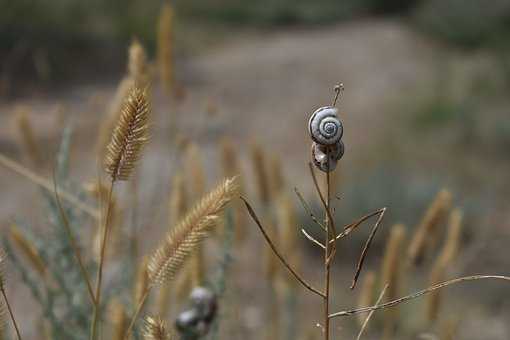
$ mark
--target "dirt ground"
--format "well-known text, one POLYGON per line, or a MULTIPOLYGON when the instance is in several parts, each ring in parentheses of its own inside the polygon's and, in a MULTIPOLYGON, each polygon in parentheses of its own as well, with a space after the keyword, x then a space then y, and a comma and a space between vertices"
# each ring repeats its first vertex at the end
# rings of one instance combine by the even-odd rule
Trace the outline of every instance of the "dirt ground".
MULTIPOLYGON (((178 106, 172 106, 161 94, 159 87, 155 86, 154 103, 155 119, 152 142, 145 156, 141 171, 144 175, 140 210, 148 212, 154 196, 164 197, 169 176, 176 164, 172 164, 164 128, 167 121, 166 113, 173 110, 180 118, 180 133, 198 142, 203 149, 211 185, 218 177, 220 169, 216 166, 208 166, 217 162, 216 142, 222 135, 229 135, 241 144, 243 160, 248 158, 247 147, 254 140, 282 159, 289 183, 298 183, 306 193, 311 191, 306 165, 309 155, 309 141, 306 134, 307 119, 316 107, 331 104, 333 85, 340 82, 346 86, 339 104, 345 128, 346 155, 342 161, 350 180, 356 181, 356 171, 374 164, 367 156, 380 153, 381 144, 393 131, 393 121, 399 117, 392 114, 394 104, 436 85, 437 69, 446 53, 443 47, 411 31, 402 22, 385 20, 353 23, 324 28, 239 35, 217 47, 187 60, 179 60, 177 74, 187 93, 186 99, 178 106)), ((38 171, 49 178, 55 151, 60 137, 62 116, 72 118, 75 129, 72 157, 72 173, 78 182, 95 178, 94 146, 98 124, 116 87, 117 79, 107 81, 73 84, 50 95, 33 96, 0 103, 0 151, 30 167, 22 155, 12 113, 21 107, 27 108, 34 123, 37 140, 49 161, 38 171)), ((496 314, 510 309, 507 301, 494 312, 479 306, 486 300, 475 296, 469 304, 462 299, 456 299, 449 310, 467 314, 458 339, 507 339, 510 333, 509 316, 496 314)), ((23 216, 38 228, 45 228, 38 220, 38 191, 32 184, 4 168, 0 168, 0 186, 2 190, 0 216, 5 223, 14 216, 23 216)), ((247 293, 246 304, 254 303, 245 312, 250 320, 263 319, 263 306, 249 295, 255 289, 259 291, 256 272, 241 275, 234 284, 241 294, 247 293)), ((15 308, 28 318, 33 315, 25 290, 13 285, 15 308)), ((247 333, 244 339, 254 339, 261 322, 242 322, 247 333)), ((469 288, 460 292, 482 295, 484 283, 474 283, 479 288, 469 288)), ((255 235, 247 250, 256 252, 263 240, 255 235)), ((349 275, 351 268, 339 270, 338 277, 345 288, 348 281, 342 274, 349 275)), ((509 221, 509 216, 500 211, 501 219, 494 217, 484 221, 509 221)), ((305 273, 312 276, 315 263, 312 259, 305 273)), ((337 334, 351 334, 339 322, 337 334)), ((340 292, 337 300, 352 302, 351 298, 340 292)), ((486 284, 508 294, 509 288, 486 284)), ((304 304, 315 303, 310 299, 305 299, 304 304)), ((307 320, 312 328, 316 320, 307 320)), ((508 241, 510 233, 502 231, 508 241)), ((250 256, 240 254, 241 261, 250 256)), ((500 262, 492 267, 502 269, 500 262)), ((457 291, 452 297, 461 297, 457 291)))

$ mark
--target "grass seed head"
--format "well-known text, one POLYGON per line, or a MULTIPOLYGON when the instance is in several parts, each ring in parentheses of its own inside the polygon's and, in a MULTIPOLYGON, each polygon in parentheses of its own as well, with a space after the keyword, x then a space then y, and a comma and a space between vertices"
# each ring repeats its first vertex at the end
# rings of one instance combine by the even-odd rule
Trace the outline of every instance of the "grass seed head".
POLYGON ((135 166, 141 155, 141 151, 147 142, 149 137, 149 120, 150 110, 146 92, 140 88, 134 87, 130 92, 124 103, 121 115, 113 132, 107 151, 105 158, 105 164, 107 173, 109 173, 113 181, 120 180, 128 180, 135 166))

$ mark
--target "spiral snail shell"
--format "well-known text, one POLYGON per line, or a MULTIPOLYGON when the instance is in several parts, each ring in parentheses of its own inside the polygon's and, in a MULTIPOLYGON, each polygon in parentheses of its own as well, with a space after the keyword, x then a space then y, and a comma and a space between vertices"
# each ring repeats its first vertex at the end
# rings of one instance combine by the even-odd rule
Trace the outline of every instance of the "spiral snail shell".
POLYGON ((337 143, 342 138, 343 132, 343 126, 337 115, 338 109, 328 106, 317 109, 312 115, 309 120, 309 132, 312 139, 315 142, 322 145, 332 145, 337 143))
POLYGON ((310 118, 308 127, 310 135, 313 141, 311 150, 312 156, 312 160, 315 166, 324 172, 332 172, 336 167, 337 163, 342 157, 344 153, 344 145, 341 139, 343 135, 343 126, 337 114, 338 110, 333 107, 328 106, 317 109, 310 118))

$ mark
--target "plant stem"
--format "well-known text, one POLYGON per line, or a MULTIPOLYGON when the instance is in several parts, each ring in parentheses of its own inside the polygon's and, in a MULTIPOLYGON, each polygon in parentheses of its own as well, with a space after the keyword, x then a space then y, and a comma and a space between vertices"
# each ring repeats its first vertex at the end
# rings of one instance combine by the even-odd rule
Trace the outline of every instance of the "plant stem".
POLYGON ((5 292, 4 288, 3 287, 0 289, 7 307, 11 320, 14 326, 17 337, 18 340, 21 340, 21 337, 19 329, 17 324, 15 320, 13 312, 5 292))
POLYGON ((107 197, 106 214, 103 229, 103 234, 101 240, 101 249, 100 253, 99 266, 97 274, 96 284, 95 291, 95 302, 93 310, 93 314, 90 337, 90 340, 95 340, 97 337, 97 325, 99 320, 100 308, 100 299, 101 287, 103 271, 105 255, 106 246, 109 228, 109 223, 111 211, 111 200, 115 181, 112 177, 107 197))
MULTIPOLYGON (((326 185, 327 189, 326 206, 326 244, 324 254, 324 269, 325 273, 324 304, 324 339, 329 340, 329 310, 330 276, 330 252, 331 248, 330 241, 330 226, 331 224, 329 211, 330 203, 330 180, 329 163, 328 165, 328 170, 326 174, 326 185)), ((327 156, 329 161, 329 153, 327 156)))
MULTIPOLYGON (((51 182, 45 178, 37 174, 1 153, 0 154, 0 165, 18 174, 39 186, 50 192, 54 191, 53 190, 53 186, 51 182)), ((67 201, 73 205, 78 209, 86 213, 95 219, 99 219, 99 212, 94 208, 89 206, 75 196, 68 192, 60 189, 60 197, 67 201)))
POLYGON ((129 340, 130 335, 132 331, 137 319, 148 296, 152 287, 153 286, 149 286, 146 290, 139 303, 132 318, 128 328, 127 329, 125 333, 125 340, 129 340))
POLYGON ((72 233, 68 218, 67 217, 62 205, 58 191, 57 186, 55 172, 53 177, 54 185, 54 192, 56 200, 57 205, 60 213, 65 230, 77 261, 79 265, 80 271, 86 284, 92 304, 94 305, 96 302, 92 287, 91 281, 82 259, 80 249, 72 233))

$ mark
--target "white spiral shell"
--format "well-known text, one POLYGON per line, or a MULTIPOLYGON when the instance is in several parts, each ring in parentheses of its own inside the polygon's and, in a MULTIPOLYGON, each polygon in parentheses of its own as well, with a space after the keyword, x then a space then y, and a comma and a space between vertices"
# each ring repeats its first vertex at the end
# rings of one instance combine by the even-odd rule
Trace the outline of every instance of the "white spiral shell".
POLYGON ((313 142, 311 151, 312 153, 312 158, 314 165, 324 172, 329 172, 333 171, 336 167, 337 163, 342 157, 345 149, 342 141, 338 141, 336 144, 330 145, 324 145, 313 142), (327 159, 329 154, 329 160, 327 159))
POLYGON ((318 109, 313 113, 309 120, 309 133, 314 142, 323 145, 334 145, 341 140, 343 133, 343 126, 337 115, 338 111, 335 107, 326 106, 318 109))

